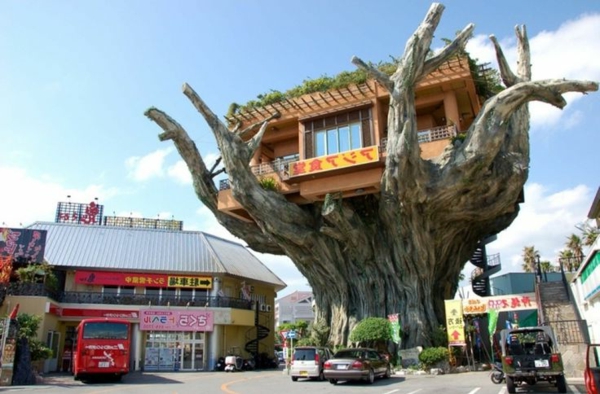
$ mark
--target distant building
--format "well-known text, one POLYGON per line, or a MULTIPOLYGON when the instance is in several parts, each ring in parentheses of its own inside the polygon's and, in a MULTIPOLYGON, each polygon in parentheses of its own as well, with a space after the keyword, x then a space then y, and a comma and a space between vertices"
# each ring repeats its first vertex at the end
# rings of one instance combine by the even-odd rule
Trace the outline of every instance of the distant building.
MULTIPOLYGON (((586 320, 591 342, 596 343, 600 342, 600 238, 597 238, 595 242, 586 253, 586 257, 572 280, 572 288, 581 316, 586 320)), ((597 225, 600 225, 600 188, 599 188, 588 214, 588 219, 595 219, 597 225)))
POLYGON ((294 323, 301 320, 310 323, 314 320, 314 310, 313 312, 314 298, 312 292, 306 291, 296 291, 275 301, 275 321, 276 327, 284 323, 294 323))

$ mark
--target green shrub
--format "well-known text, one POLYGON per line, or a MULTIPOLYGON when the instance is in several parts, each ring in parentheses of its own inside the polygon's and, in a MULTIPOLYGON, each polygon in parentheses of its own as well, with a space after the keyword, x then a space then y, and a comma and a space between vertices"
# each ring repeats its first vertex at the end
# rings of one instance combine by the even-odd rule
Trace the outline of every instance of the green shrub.
POLYGON ((449 352, 447 348, 443 347, 431 347, 423 350, 419 355, 419 359, 425 368, 428 369, 437 363, 441 361, 448 360, 449 352))
POLYGON ((391 339, 391 324, 386 318, 371 317, 361 320, 350 334, 349 339, 352 342, 359 342, 362 346, 376 347, 376 343, 385 343, 391 339))
POLYGON ((278 191, 279 189, 279 183, 274 178, 270 177, 267 177, 260 179, 259 182, 261 186, 264 190, 278 191))

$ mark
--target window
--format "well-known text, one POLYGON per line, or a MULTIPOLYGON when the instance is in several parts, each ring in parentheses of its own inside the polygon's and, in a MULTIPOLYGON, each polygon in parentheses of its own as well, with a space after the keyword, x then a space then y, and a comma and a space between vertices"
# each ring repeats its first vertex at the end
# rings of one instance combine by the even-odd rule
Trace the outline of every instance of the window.
POLYGON ((371 133, 371 112, 369 108, 364 108, 328 117, 305 122, 305 140, 306 158, 324 156, 347 151, 371 145, 372 138, 371 133))

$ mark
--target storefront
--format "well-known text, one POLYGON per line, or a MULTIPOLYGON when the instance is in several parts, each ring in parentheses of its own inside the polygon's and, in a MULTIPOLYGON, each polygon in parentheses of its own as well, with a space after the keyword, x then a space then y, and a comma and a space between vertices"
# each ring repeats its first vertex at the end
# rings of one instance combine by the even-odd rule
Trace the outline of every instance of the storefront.
POLYGON ((207 368, 205 364, 206 341, 213 330, 213 311, 198 311, 159 309, 141 309, 140 314, 140 329, 143 334, 144 344, 143 371, 192 371, 203 370, 207 368))

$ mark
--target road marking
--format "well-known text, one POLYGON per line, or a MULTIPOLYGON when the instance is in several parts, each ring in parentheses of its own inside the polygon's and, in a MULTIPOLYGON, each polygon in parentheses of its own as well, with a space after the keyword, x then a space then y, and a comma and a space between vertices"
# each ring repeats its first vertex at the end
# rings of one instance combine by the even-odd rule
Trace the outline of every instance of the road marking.
POLYGON ((499 394, 506 394, 506 386, 503 386, 498 393, 499 394))
POLYGON ((228 394, 240 394, 239 392, 233 391, 228 388, 228 386, 234 384, 250 380, 264 378, 271 376, 272 375, 261 375, 249 378, 244 378, 224 383, 220 386, 220 389, 224 392, 228 394))
POLYGON ((474 389, 467 394, 474 394, 482 388, 480 387, 478 387, 474 389))
POLYGON ((393 393, 398 392, 401 390, 399 389, 396 389, 389 391, 383 394, 389 394, 393 393))
POLYGON ((574 393, 577 394, 581 394, 579 390, 574 386, 570 385, 568 385, 569 389, 574 393))

